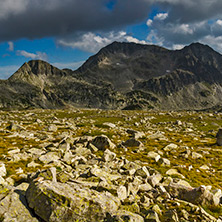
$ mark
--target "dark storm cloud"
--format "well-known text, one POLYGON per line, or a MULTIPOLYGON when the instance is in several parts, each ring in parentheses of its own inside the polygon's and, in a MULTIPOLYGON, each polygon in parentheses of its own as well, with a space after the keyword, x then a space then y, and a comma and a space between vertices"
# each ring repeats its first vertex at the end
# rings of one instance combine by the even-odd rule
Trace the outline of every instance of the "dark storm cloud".
MULTIPOLYGON (((209 44, 210 40, 217 42, 221 39, 222 31, 222 0, 154 0, 155 4, 160 12, 164 12, 168 14, 166 18, 162 20, 157 17, 154 17, 153 20, 147 23, 153 31, 148 36, 148 40, 154 39, 161 44, 168 47, 172 47, 176 45, 180 45, 181 46, 193 42, 198 41, 209 44)), ((220 48, 217 49, 221 51, 221 47, 219 47, 219 43, 217 44, 213 44, 220 48)))
POLYGON ((13 40, 21 38, 39 38, 49 36, 62 36, 73 33, 95 31, 111 31, 109 30, 120 28, 126 25, 142 21, 147 18, 149 10, 150 1, 140 0, 117 0, 112 10, 106 7, 108 0, 0 0, 0 41, 4 41, 13 40))

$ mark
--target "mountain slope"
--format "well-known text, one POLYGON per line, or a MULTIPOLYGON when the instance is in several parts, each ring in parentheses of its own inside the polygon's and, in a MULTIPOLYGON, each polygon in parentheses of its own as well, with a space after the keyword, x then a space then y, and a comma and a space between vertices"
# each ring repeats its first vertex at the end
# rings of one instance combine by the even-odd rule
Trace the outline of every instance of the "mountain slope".
POLYGON ((198 43, 194 43, 180 50, 169 50, 158 46, 150 45, 143 45, 132 43, 121 43, 115 42, 100 50, 96 55, 90 57, 77 71, 61 70, 43 61, 36 60, 26 63, 14 74, 9 79, 4 81, 0 81, 0 108, 60 108, 68 106, 101 108, 112 109, 130 109, 134 108, 141 109, 153 108, 158 109, 187 109, 191 110, 198 109, 204 109, 222 105, 221 99, 222 91, 222 56, 208 46, 198 43))

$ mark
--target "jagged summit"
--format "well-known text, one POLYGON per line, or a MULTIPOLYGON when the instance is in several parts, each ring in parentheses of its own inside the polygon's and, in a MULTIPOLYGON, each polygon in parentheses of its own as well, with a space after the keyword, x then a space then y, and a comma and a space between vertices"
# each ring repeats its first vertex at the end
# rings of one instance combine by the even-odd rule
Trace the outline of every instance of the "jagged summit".
POLYGON ((9 78, 11 81, 14 80, 25 80, 25 78, 29 78, 34 75, 35 76, 48 75, 46 76, 52 75, 63 76, 66 74, 65 71, 63 71, 53 66, 47 62, 40 60, 30 60, 30 61, 25 63, 19 68, 17 72, 16 72, 9 78))
POLYGON ((195 43, 193 43, 188 46, 186 46, 182 49, 180 50, 184 52, 188 52, 192 53, 191 52, 198 56, 201 56, 199 55, 203 54, 202 56, 206 55, 207 54, 211 54, 213 53, 215 57, 216 54, 220 55, 221 54, 215 51, 215 50, 208 46, 208 45, 197 42, 195 43))

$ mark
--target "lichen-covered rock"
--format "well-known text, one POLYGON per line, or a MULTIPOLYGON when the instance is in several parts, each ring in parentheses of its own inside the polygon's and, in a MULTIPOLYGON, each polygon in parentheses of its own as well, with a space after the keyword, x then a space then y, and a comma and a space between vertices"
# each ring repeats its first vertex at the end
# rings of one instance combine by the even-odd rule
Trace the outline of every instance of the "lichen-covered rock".
MULTIPOLYGON (((133 213, 129 211, 127 211, 121 210, 123 211, 118 211, 117 214, 111 219, 115 219, 117 220, 116 221, 121 221, 122 222, 122 221, 133 222, 144 222, 144 218, 141 216, 137 214, 133 213)), ((110 220, 114 222, 115 220, 114 220, 110 220)))
POLYGON ((38 222, 39 220, 33 216, 30 210, 26 201, 25 194, 25 190, 30 186, 26 183, 24 183, 11 190, 8 195, 3 198, 3 200, 1 197, 0 206, 0 215, 1 215, 3 219, 1 220, 4 222, 14 221, 19 222, 38 222))
POLYGON ((127 191, 126 187, 121 185, 122 186, 118 187, 117 192, 118 198, 123 201, 124 200, 127 198, 127 191))
POLYGON ((162 179, 163 178, 161 174, 156 174, 154 175, 153 175, 148 178, 148 181, 154 188, 162 179))
POLYGON ((107 148, 104 152, 103 157, 104 161, 108 162, 112 161, 116 158, 116 154, 113 152, 112 152, 108 149, 107 148))
POLYGON ((147 157, 155 160, 155 162, 158 162, 161 157, 159 154, 153 151, 150 151, 147 156, 147 157))
POLYGON ((205 186, 201 186, 196 188, 187 187, 179 184, 174 183, 170 183, 168 187, 166 187, 166 188, 172 197, 175 197, 179 199, 184 200, 197 205, 204 205, 206 206, 213 205, 217 206, 220 202, 220 198, 215 195, 209 191, 207 190, 205 186))
POLYGON ((178 147, 178 145, 172 143, 163 148, 164 151, 172 151, 177 149, 178 147))
POLYGON ((50 181, 46 181, 36 180, 31 183, 26 192, 26 197, 29 205, 39 217, 48 222, 64 222, 79 221, 96 222, 103 221, 107 214, 114 215, 117 211, 120 204, 119 199, 108 192, 99 192, 88 188, 80 184, 72 183, 54 183, 50 181))
POLYGON ((0 163, 0 176, 2 177, 6 176, 7 170, 6 172, 5 164, 4 163, 0 163))
POLYGON ((56 152, 49 152, 39 157, 39 160, 45 164, 47 164, 54 161, 61 159, 60 158, 56 152))
POLYGON ((158 216, 157 212, 156 212, 153 210, 149 210, 147 216, 146 217, 146 221, 149 222, 160 222, 160 220, 158 216))
POLYGON ((143 137, 146 135, 142 132, 136 131, 137 130, 127 129, 127 133, 131 135, 134 139, 138 139, 143 137))

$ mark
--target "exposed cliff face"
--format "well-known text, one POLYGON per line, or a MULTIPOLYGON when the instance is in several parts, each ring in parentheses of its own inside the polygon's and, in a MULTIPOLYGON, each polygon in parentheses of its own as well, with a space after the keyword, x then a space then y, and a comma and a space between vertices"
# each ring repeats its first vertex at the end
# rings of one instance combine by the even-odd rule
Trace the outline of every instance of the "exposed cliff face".
POLYGON ((212 107, 217 105, 221 105, 222 79, 222 55, 216 52, 208 46, 198 43, 194 43, 181 50, 174 51, 151 45, 143 45, 132 43, 121 43, 115 42, 100 50, 96 55, 90 57, 77 71, 65 70, 61 70, 43 61, 31 61, 25 64, 14 74, 8 80, 0 82, 0 104, 1 108, 28 108, 32 107, 49 108, 57 108, 68 106, 103 108, 114 109, 133 108, 179 109, 203 109, 212 107))

